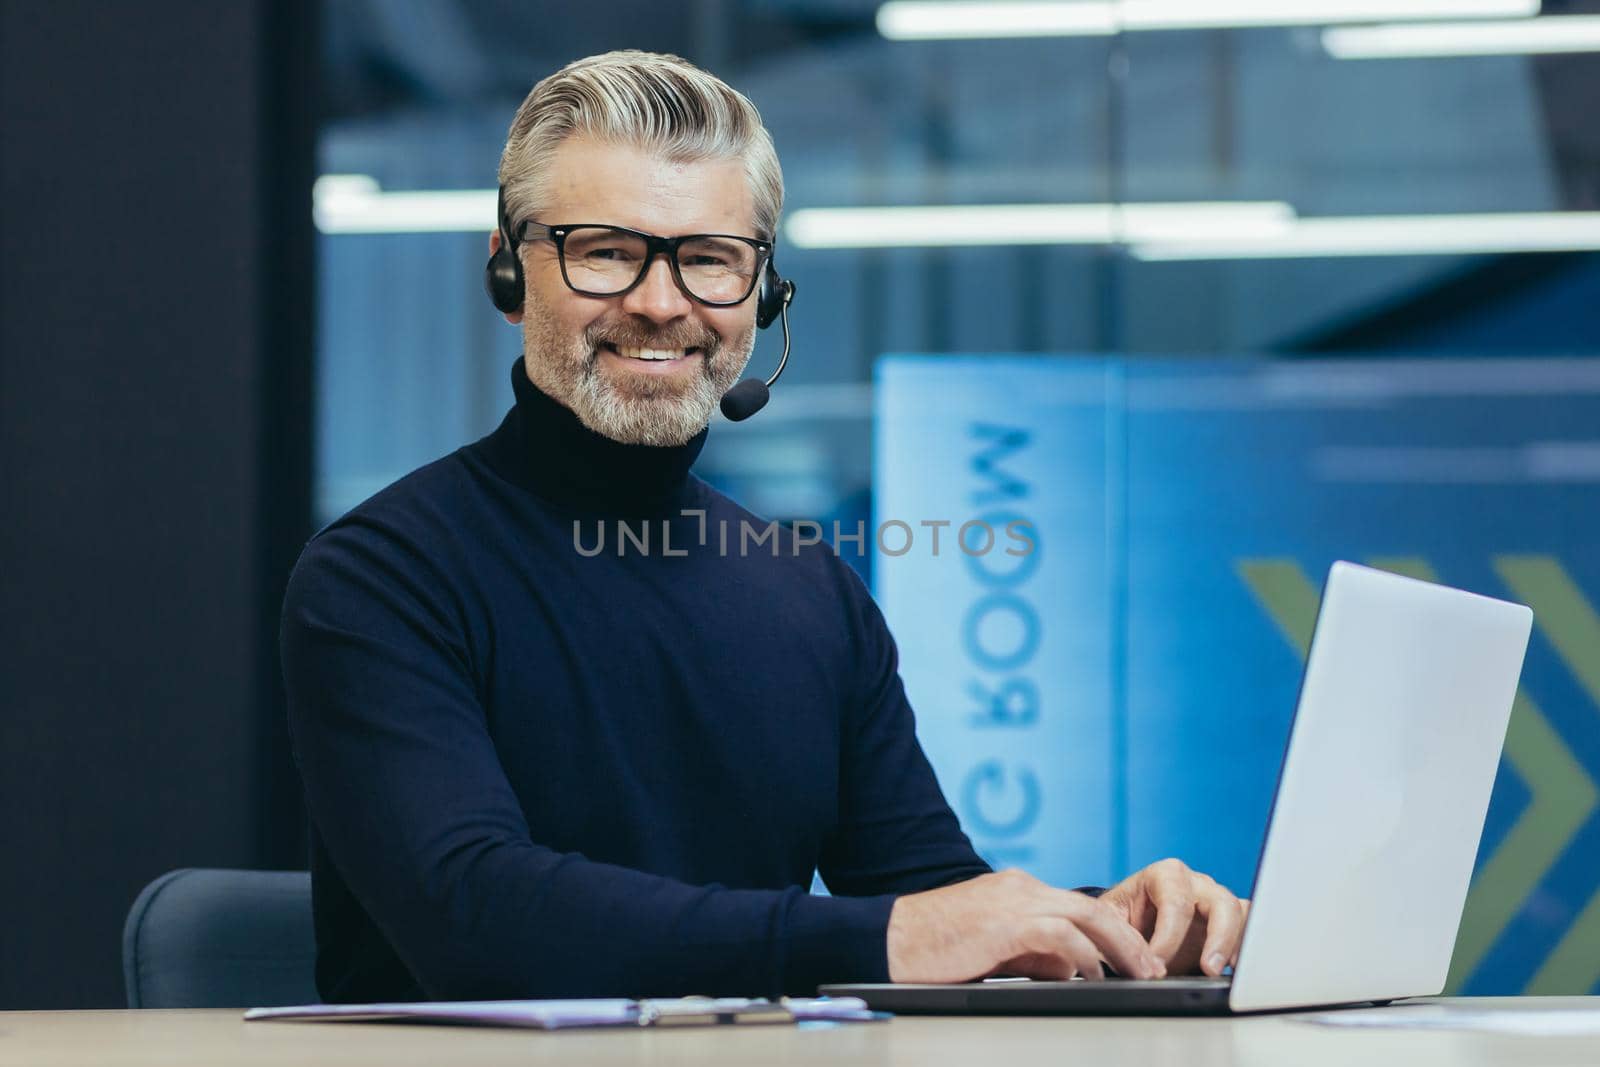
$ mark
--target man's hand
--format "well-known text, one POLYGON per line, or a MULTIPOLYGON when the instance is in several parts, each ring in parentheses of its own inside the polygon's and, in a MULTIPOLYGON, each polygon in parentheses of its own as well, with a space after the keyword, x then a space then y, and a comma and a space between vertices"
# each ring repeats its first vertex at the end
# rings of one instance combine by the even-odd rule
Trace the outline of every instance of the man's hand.
POLYGON ((1118 908, 1080 893, 1056 889, 1018 870, 1007 870, 942 888, 901 897, 893 905, 887 939, 890 978, 896 982, 931 983, 968 981, 1002 973, 1042 979, 1103 978, 1102 958, 1126 977, 1153 978, 1165 975, 1161 961, 1118 908))
POLYGON ((1197 968, 1210 976, 1220 976, 1224 968, 1236 963, 1248 904, 1207 876, 1194 871, 1176 859, 1167 859, 1141 870, 1099 897, 1149 942, 1150 949, 1173 974, 1193 973, 1197 968))

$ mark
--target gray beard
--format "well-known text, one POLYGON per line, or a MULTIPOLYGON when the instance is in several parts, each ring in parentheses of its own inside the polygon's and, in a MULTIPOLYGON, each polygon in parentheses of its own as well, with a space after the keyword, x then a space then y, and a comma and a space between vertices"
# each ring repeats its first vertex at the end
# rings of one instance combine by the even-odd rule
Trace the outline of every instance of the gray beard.
POLYGON ((577 339, 565 337, 547 308, 537 304, 530 292, 524 319, 524 362, 531 382, 574 412, 588 429, 620 443, 653 446, 679 446, 706 428, 723 394, 736 382, 748 361, 754 342, 754 325, 727 344, 710 336, 704 337, 701 371, 684 388, 679 382, 640 375, 621 383, 603 374, 595 332, 605 335, 604 327, 577 339))
POLYGON ((653 389, 654 381, 646 380, 623 387, 603 377, 598 366, 598 354, 591 354, 584 372, 578 379, 569 403, 584 425, 603 436, 623 443, 654 446, 681 446, 707 426, 721 393, 712 377, 713 370, 710 358, 703 362, 704 373, 697 374, 687 392, 653 389))

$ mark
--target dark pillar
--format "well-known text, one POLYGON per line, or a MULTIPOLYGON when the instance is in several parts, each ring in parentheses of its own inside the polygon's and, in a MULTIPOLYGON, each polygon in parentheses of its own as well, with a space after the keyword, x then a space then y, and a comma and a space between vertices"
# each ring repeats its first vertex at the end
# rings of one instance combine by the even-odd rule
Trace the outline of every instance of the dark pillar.
POLYGON ((138 888, 173 866, 301 866, 301 826, 276 684, 275 618, 283 580, 309 524, 314 0, 198 0, 124 4, 90 0, 2 0, 0 21, 0 494, 0 929, 0 1009, 120 1006, 120 923, 138 888))

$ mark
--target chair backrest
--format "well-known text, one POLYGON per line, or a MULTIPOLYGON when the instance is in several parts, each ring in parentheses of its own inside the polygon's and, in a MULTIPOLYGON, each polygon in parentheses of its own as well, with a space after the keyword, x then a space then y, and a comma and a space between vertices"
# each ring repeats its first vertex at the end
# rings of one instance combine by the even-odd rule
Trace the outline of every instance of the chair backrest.
POLYGON ((309 873, 182 868, 162 875, 143 889, 130 910, 123 931, 123 967, 129 1008, 187 1008, 273 1006, 318 1002, 314 977, 315 953, 309 873))

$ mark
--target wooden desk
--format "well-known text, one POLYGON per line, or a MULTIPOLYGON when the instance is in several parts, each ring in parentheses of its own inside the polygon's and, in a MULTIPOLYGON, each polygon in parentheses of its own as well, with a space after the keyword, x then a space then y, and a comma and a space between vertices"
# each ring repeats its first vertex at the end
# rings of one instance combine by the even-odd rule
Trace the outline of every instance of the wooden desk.
MULTIPOLYGON (((1534 1037, 1446 1031, 1347 1030, 1308 1025, 1284 1016, 1217 1019, 920 1018, 826 1028, 732 1027, 649 1030, 538 1032, 371 1024, 243 1023, 237 1010, 205 1011, 0 1012, 0 1063, 3 1067, 242 1065, 291 1065, 295 1067, 451 1067, 540 1064, 625 1065, 893 1064, 905 1067, 1021 1067, 1025 1064, 1158 1065, 1281 1067, 1354 1067, 1458 1065, 1592 1065, 1600 1063, 1600 1039, 1593 1037, 1534 1037)), ((1556 1011, 1600 1007, 1600 997, 1476 999, 1472 1005, 1556 1011)))

